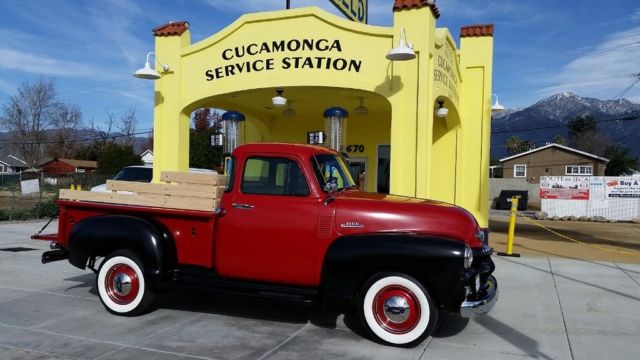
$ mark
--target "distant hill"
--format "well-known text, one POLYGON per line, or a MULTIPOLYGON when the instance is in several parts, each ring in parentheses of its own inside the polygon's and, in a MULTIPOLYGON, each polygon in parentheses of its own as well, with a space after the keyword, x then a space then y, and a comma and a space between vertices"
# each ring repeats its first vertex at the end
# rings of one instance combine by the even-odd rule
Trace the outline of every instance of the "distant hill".
POLYGON ((640 156, 640 119, 628 121, 616 120, 621 118, 640 117, 640 104, 631 102, 625 99, 613 100, 601 100, 593 98, 581 97, 569 92, 551 96, 523 109, 508 109, 494 116, 492 122, 491 159, 499 159, 507 156, 507 150, 505 144, 508 138, 515 135, 522 139, 532 141, 538 146, 542 146, 553 140, 556 135, 561 135, 566 141, 567 137, 567 130, 566 125, 569 120, 582 115, 592 115, 598 122, 598 131, 608 135, 615 144, 627 146, 633 156, 640 156))
MULTIPOLYGON (((12 152, 9 148, 9 141, 11 133, 4 132, 0 132, 0 158, 10 154, 19 155, 15 152, 12 152)), ((75 132, 75 134, 70 138, 75 139, 85 139, 89 140, 94 139, 100 139, 101 137, 97 131, 89 129, 83 129, 75 132)), ((134 142, 133 144, 134 150, 138 155, 145 151, 148 147, 148 140, 146 136, 139 136, 134 138, 134 142)), ((117 138, 122 134, 118 133, 112 133, 111 136, 115 136, 117 140, 117 138)))

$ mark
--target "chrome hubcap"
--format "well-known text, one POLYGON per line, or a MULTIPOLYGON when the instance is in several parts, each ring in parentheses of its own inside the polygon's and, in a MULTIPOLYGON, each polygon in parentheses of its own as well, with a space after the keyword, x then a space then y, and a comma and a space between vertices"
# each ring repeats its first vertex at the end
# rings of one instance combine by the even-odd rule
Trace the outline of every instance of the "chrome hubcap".
POLYGON ((113 288, 116 294, 120 296, 127 296, 131 292, 132 284, 132 280, 130 276, 124 273, 117 273, 113 280, 113 288))
POLYGON ((400 296, 393 296, 385 301, 384 306, 384 313, 388 320, 394 323, 401 323, 406 322, 410 315, 410 306, 406 299, 400 296))

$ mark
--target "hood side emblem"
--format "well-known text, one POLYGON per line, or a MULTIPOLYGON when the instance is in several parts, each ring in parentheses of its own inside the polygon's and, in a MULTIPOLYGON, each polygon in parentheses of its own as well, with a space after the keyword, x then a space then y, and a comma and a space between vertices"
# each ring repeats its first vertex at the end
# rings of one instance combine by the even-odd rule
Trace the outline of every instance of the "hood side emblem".
POLYGON ((356 221, 347 221, 346 223, 340 224, 340 227, 343 228, 363 228, 364 226, 363 224, 356 221))

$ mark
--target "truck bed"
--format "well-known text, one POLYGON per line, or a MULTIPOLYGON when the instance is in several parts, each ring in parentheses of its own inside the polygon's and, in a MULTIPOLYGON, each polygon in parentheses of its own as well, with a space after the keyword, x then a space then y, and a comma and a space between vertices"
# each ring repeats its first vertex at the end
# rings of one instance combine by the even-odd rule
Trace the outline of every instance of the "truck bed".
POLYGON ((214 236, 216 210, 219 206, 219 200, 224 190, 225 176, 216 174, 201 174, 177 172, 163 172, 161 177, 164 182, 160 184, 117 181, 108 180, 106 188, 111 191, 105 193, 69 190, 60 190, 58 233, 38 235, 31 238, 42 240, 54 241, 63 246, 67 245, 74 225, 87 218, 106 215, 126 215, 145 219, 170 233, 176 243, 176 251, 179 263, 210 268, 215 267, 214 236))

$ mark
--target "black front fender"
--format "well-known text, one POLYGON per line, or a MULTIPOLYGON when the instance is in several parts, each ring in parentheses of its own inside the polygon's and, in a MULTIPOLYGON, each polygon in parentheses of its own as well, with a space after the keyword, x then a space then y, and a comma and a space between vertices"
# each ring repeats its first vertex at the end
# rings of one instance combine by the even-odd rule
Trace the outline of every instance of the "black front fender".
POLYGON ((354 299, 367 279, 376 272, 385 271, 394 271, 406 273, 416 278, 426 287, 438 304, 452 309, 463 297, 464 243, 460 241, 412 234, 373 234, 341 237, 330 245, 323 263, 322 286, 327 301, 337 300, 354 299))
POLYGON ((68 248, 69 254, 69 262, 73 265, 82 269, 86 268, 89 257, 96 256, 105 256, 114 251, 121 249, 130 249, 139 256, 142 261, 146 273, 150 275, 157 275, 162 273, 165 266, 175 259, 175 250, 168 232, 160 228, 149 221, 138 217, 123 215, 106 215, 85 219, 74 225, 70 235, 68 248))

